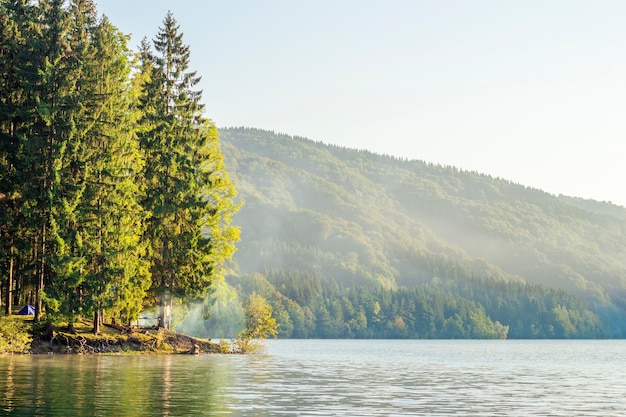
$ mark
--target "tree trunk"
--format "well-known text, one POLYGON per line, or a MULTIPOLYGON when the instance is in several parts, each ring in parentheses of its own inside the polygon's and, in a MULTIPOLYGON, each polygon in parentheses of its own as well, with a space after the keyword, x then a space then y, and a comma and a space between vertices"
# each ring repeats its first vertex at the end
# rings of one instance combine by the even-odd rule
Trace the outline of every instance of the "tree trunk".
POLYGON ((159 320, 158 327, 170 330, 171 326, 172 306, 172 297, 167 290, 161 294, 160 301, 160 305, 159 320))
POLYGON ((96 310, 94 313, 94 317, 93 334, 98 335, 100 332, 101 316, 100 311, 101 310, 97 309, 96 310))
POLYGON ((171 298, 169 299, 168 310, 168 322, 167 329, 171 331, 172 323, 173 303, 173 298, 171 298))
POLYGON ((46 224, 44 223, 42 227, 42 236, 40 259, 38 275, 37 280, 37 285, 35 297, 35 321, 39 321, 41 317, 42 313, 42 295, 44 288, 45 266, 46 240, 46 224))
POLYGON ((167 325, 168 321, 168 304, 164 297, 161 297, 160 306, 160 310, 158 326, 159 328, 163 328, 168 329, 167 325))
POLYGON ((7 282, 6 297, 6 314, 11 316, 13 305, 12 307, 13 295, 13 279, 14 263, 14 259, 15 258, 11 257, 9 267, 9 273, 7 282))
POLYGON ((45 261, 42 259, 41 261, 36 293, 35 296, 35 321, 39 321, 42 315, 42 295, 44 288, 45 265, 45 261))
POLYGON ((158 321, 158 327, 160 328, 164 328, 165 324, 165 308, 164 303, 162 300, 160 303, 160 309, 158 321))

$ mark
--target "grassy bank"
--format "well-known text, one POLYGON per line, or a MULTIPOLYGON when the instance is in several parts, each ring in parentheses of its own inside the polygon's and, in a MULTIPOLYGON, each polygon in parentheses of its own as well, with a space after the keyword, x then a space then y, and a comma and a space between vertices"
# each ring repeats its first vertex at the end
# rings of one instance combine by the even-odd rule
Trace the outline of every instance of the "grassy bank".
POLYGON ((61 354, 189 354, 212 353, 231 353, 231 347, 228 342, 216 343, 209 340, 200 339, 163 329, 142 329, 108 325, 103 326, 100 335, 91 334, 93 323, 88 320, 78 320, 71 332, 66 323, 37 323, 29 316, 8 316, 0 318, 0 353, 61 354))

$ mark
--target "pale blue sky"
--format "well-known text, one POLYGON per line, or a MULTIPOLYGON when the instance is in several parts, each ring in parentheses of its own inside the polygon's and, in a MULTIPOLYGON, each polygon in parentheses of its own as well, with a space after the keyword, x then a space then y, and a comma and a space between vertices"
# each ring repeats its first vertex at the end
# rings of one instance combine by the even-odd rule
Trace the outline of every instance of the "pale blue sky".
POLYGON ((143 36, 154 37, 168 9, 174 13, 192 53, 192 67, 201 74, 207 114, 219 127, 236 126, 256 127, 346 146, 479 171, 551 192, 615 202, 626 207, 626 1, 526 0, 462 0, 316 1, 97 0, 99 10, 124 32, 132 34, 131 46, 137 46, 143 36))

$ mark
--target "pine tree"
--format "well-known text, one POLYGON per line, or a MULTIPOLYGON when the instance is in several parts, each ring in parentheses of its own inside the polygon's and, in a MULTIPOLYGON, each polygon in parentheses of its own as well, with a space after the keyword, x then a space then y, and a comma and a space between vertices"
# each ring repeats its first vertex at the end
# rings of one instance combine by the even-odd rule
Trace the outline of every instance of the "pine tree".
POLYGON ((232 202, 235 192, 224 169, 215 126, 202 116, 201 92, 192 90, 200 80, 196 73, 188 71, 190 55, 189 47, 184 44, 177 23, 169 12, 153 43, 156 54, 151 54, 144 42, 141 53, 142 68, 146 77, 141 107, 143 114, 140 138, 146 161, 144 173, 146 188, 145 209, 151 214, 146 233, 150 246, 152 265, 152 292, 161 306, 160 326, 169 328, 171 321, 170 313, 173 298, 198 297, 205 293, 213 280, 219 277, 221 263, 233 253, 239 230, 230 226, 230 217, 237 207, 232 202))
POLYGON ((137 316, 150 281, 145 258, 145 246, 140 241, 143 229, 144 213, 138 201, 140 194, 138 177, 143 165, 134 129, 137 116, 134 104, 137 98, 131 83, 129 58, 131 54, 126 45, 126 38, 105 18, 98 23, 94 2, 90 0, 72 0, 68 9, 72 24, 67 43, 71 52, 64 64, 74 81, 71 108, 66 114, 69 128, 65 131, 67 154, 59 165, 60 208, 57 212, 55 235, 57 246, 54 280, 46 292, 46 299, 51 311, 68 319, 71 325, 81 315, 92 314, 94 319, 94 333, 98 333, 106 310, 128 322, 137 316))
POLYGON ((201 93, 193 90, 200 78, 188 70, 189 52, 170 13, 154 42, 155 56, 145 41, 140 52, 141 67, 131 76, 133 54, 127 49, 125 37, 106 19, 99 21, 93 0, 42 0, 34 4, 26 0, 0 1, 0 77, 2 92, 0 99, 0 209, 0 268, 6 285, 7 305, 12 299, 9 291, 15 286, 35 293, 36 318, 40 319, 45 305, 50 318, 58 315, 72 322, 80 316, 93 313, 96 334, 105 315, 128 322, 137 317, 148 293, 162 306, 162 326, 169 326, 170 320, 165 313, 173 298, 200 297, 215 279, 220 279, 224 261, 232 255, 239 231, 231 226, 235 192, 225 170, 216 127, 202 116, 201 93), (14 270, 21 277, 13 285, 14 270))
POLYGON ((55 251, 58 246, 56 217, 61 211, 58 189, 60 182, 59 174, 66 152, 67 114, 72 104, 66 100, 71 96, 72 88, 68 70, 63 65, 69 52, 66 36, 69 28, 67 16, 61 0, 41 1, 31 8, 26 1, 23 10, 28 16, 20 16, 30 22, 22 26, 28 34, 23 36, 25 42, 19 47, 19 77, 22 84, 22 98, 18 112, 20 121, 14 130, 19 141, 17 158, 19 167, 16 173, 17 182, 21 184, 22 212, 24 220, 30 231, 31 258, 26 269, 32 271, 36 287, 35 314, 38 320, 41 315, 45 284, 50 281, 55 264, 55 251))
MULTIPOLYGON (((36 287, 43 289, 43 279, 46 275, 45 253, 46 243, 49 239, 50 187, 52 176, 52 147, 45 137, 51 130, 44 119, 50 115, 43 77, 44 70, 51 51, 51 40, 44 38, 55 30, 44 18, 44 13, 54 9, 49 3, 32 4, 29 0, 2 1, 0 17, 2 34, 0 49, 2 91, 0 102, 0 157, 2 161, 0 172, 2 188, 2 225, 0 235, 5 255, 4 264, 8 263, 7 271, 6 296, 11 297, 12 288, 36 293, 38 301, 41 293, 36 287)), ((7 312, 11 310, 11 298, 6 298, 7 312)), ((41 314, 41 304, 37 301, 37 315, 41 314)))
POLYGON ((27 31, 28 19, 32 8, 24 1, 9 2, 4 0, 0 5, 0 272, 5 281, 3 294, 6 314, 11 314, 15 273, 20 257, 24 255, 24 231, 20 221, 20 208, 23 203, 21 197, 21 186, 17 179, 19 167, 19 140, 16 130, 20 122, 19 112, 24 100, 23 87, 19 74, 21 48, 26 42, 25 35, 27 31))
POLYGON ((57 129, 58 135, 57 139, 61 144, 56 154, 56 179, 52 223, 52 234, 55 245, 50 255, 52 266, 51 276, 45 294, 45 299, 49 314, 66 316, 71 328, 76 318, 83 313, 83 296, 81 287, 84 280, 88 260, 82 250, 84 241, 81 231, 83 226, 84 204, 89 159, 93 152, 86 143, 86 135, 92 123, 87 118, 92 109, 87 101, 91 98, 90 87, 93 82, 89 77, 95 51, 90 38, 96 23, 95 8, 91 1, 70 1, 69 8, 63 9, 67 28, 63 36, 66 54, 54 64, 51 73, 63 68, 64 95, 62 96, 64 110, 61 115, 64 123, 57 129))
POLYGON ((90 164, 90 175, 87 188, 86 202, 92 213, 91 231, 94 253, 99 261, 90 270, 87 290, 93 295, 94 333, 98 333, 99 317, 105 309, 113 309, 115 316, 127 322, 136 319, 141 309, 143 300, 150 285, 150 277, 145 256, 145 245, 141 242, 145 216, 139 201, 141 193, 139 177, 142 172, 144 162, 139 150, 134 128, 137 116, 133 110, 134 100, 130 76, 130 67, 127 57, 129 53, 123 35, 104 18, 95 32, 97 82, 95 91, 98 104, 92 111, 94 124, 86 144, 95 151, 90 164))

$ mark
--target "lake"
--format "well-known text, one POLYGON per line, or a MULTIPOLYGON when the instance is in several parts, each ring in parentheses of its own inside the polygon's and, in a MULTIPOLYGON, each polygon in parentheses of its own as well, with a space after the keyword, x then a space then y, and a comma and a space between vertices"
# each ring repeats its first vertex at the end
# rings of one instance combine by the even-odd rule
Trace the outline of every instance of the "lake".
POLYGON ((102 356, 0 356, 0 414, 31 416, 164 416, 207 415, 395 416, 418 415, 493 416, 626 416, 626 341, 516 341, 330 340, 280 340, 267 342, 267 353, 254 355, 102 356))

